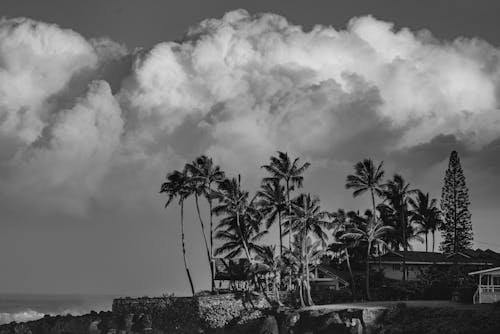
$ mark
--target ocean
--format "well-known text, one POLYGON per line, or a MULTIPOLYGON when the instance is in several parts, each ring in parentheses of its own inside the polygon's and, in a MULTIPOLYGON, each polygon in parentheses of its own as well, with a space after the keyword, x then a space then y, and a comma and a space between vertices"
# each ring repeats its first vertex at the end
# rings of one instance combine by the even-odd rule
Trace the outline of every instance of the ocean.
POLYGON ((46 314, 55 315, 61 314, 62 315, 70 314, 75 315, 80 315, 88 313, 93 310, 97 312, 111 310, 112 302, 116 296, 104 295, 55 295, 33 294, 0 294, 0 324, 10 323, 11 321, 21 322, 40 319, 46 314))

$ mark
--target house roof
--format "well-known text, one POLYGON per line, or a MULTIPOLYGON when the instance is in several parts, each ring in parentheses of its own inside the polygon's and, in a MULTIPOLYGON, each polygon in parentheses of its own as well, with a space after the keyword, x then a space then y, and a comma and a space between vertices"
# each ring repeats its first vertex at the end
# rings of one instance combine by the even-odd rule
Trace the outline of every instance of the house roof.
POLYGON ((488 273, 498 271, 500 272, 500 267, 496 267, 494 268, 493 268, 477 271, 471 272, 467 274, 469 275, 474 275, 488 273))
POLYGON ((249 260, 245 258, 228 259, 222 258, 214 258, 214 264, 215 268, 214 279, 217 280, 222 280, 241 281, 248 280, 251 274, 265 273, 269 272, 269 268, 264 264, 258 263, 250 264, 249 260))
MULTIPOLYGON (((425 264, 431 264, 435 263, 442 264, 450 264, 455 262, 466 264, 493 264, 500 260, 500 254, 489 250, 485 251, 479 250, 467 250, 453 254, 447 254, 435 252, 413 251, 406 251, 406 263, 425 264)), ((401 263, 403 256, 401 252, 385 253, 380 259, 380 263, 401 263)), ((372 259, 371 263, 378 263, 379 259, 372 259)))
MULTIPOLYGON (((321 265, 317 265, 318 270, 322 271, 325 274, 333 278, 336 278, 343 283, 347 285, 349 285, 349 273, 340 271, 328 266, 319 264, 321 265)), ((311 268, 311 272, 313 269, 315 268, 311 268)))

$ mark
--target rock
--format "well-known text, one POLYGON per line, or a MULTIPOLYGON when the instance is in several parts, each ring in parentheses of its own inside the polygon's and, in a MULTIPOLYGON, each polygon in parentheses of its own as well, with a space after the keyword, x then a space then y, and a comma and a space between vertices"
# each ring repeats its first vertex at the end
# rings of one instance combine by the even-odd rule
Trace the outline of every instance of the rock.
POLYGON ((277 310, 277 318, 279 325, 279 333, 284 334, 289 334, 293 333, 293 329, 300 318, 300 315, 296 310, 284 308, 281 308, 277 310))
POLYGON ((307 333, 316 334, 338 334, 349 333, 346 324, 346 322, 338 311, 325 309, 324 310, 319 309, 315 310, 305 310, 300 312, 300 318, 292 330, 292 333, 297 334, 307 333))
POLYGON ((89 330, 88 333, 91 334, 99 334, 100 332, 98 328, 98 326, 100 322, 100 320, 94 320, 96 321, 92 321, 89 326, 89 330))
POLYGON ((264 320, 258 332, 260 334, 279 334, 278 323, 275 317, 273 316, 269 316, 264 319, 264 320))

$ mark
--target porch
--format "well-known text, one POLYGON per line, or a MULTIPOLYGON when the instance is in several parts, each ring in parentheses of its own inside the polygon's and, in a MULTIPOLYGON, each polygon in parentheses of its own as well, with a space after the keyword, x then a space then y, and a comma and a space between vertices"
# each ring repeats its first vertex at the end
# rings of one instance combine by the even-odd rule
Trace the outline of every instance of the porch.
POLYGON ((500 300, 500 267, 496 267, 498 268, 493 268, 469 273, 468 275, 473 276, 478 276, 478 287, 473 297, 473 304, 494 303, 500 300))

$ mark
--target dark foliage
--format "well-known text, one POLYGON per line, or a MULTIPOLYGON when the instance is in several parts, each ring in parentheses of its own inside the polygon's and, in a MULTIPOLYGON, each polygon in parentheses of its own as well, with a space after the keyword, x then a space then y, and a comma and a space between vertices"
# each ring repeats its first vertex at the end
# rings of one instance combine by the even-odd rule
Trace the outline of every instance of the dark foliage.
POLYGON ((449 308, 442 308, 408 307, 404 304, 398 304, 387 312, 384 322, 379 328, 378 333, 385 334, 468 334, 492 334, 500 333, 500 310, 461 310, 449 308))
POLYGON ((443 216, 443 222, 440 227, 443 239, 440 247, 443 252, 450 253, 454 253, 471 247, 473 237, 471 219, 471 215, 468 208, 470 204, 469 197, 464 175, 457 152, 453 151, 450 157, 448 168, 446 171, 441 198, 441 209, 443 216))

